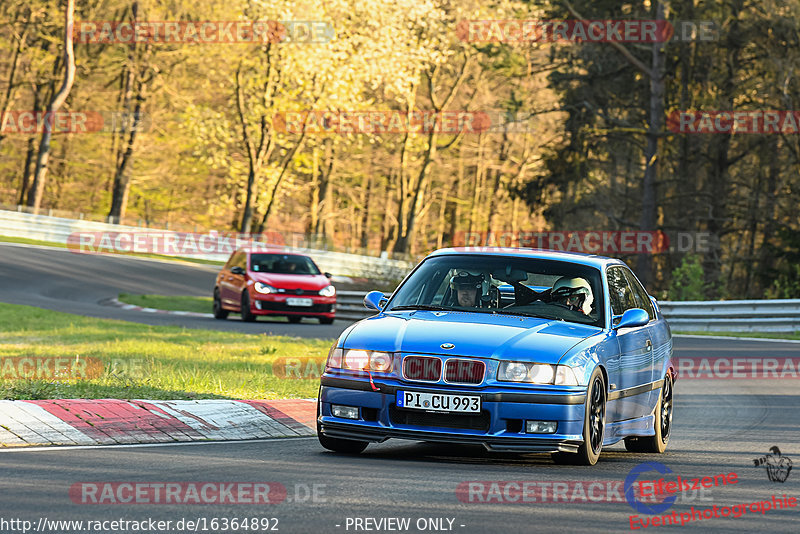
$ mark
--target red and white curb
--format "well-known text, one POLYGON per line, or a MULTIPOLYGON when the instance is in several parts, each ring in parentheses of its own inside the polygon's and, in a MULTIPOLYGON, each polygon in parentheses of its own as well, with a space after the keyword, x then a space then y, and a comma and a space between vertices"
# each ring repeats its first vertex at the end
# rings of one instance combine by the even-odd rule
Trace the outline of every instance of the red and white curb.
POLYGON ((212 313, 191 312, 185 311, 163 310, 122 303, 116 298, 111 298, 102 302, 106 304, 126 310, 150 313, 165 314, 193 317, 210 318, 214 318, 212 313))
POLYGON ((56 445, 101 445, 261 439, 285 437, 312 436, 316 433, 316 400, 300 399, 270 400, 179 400, 161 401, 157 400, 75 399, 71 400, 26 400, 18 401, 0 400, 0 446, 5 447, 56 445))

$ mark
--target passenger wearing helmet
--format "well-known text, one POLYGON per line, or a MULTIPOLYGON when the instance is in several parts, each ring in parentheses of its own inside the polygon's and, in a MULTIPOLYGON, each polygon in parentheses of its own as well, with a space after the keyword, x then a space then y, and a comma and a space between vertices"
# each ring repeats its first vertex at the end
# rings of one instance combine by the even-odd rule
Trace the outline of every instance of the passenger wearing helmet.
POLYGON ((482 275, 473 275, 465 271, 460 271, 450 279, 450 288, 455 293, 458 306, 466 307, 475 307, 479 305, 480 300, 479 296, 483 279, 482 275))
POLYGON ((551 294, 551 298, 552 302, 562 305, 573 311, 579 311, 587 315, 590 315, 593 301, 593 296, 590 284, 583 278, 579 277, 571 278, 565 276, 557 280, 552 289, 551 294))

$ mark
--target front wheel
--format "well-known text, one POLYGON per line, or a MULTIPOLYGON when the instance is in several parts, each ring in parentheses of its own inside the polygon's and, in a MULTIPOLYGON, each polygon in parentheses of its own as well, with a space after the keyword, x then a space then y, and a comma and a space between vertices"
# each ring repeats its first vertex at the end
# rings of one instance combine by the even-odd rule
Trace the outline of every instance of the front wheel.
POLYGON ((252 313, 250 305, 250 299, 249 294, 247 290, 242 292, 241 301, 241 316, 243 321, 248 322, 253 322, 256 320, 256 316, 252 313))
POLYGON ((602 373, 598 367, 593 373, 589 381, 590 385, 587 389, 587 397, 585 405, 585 413, 583 429, 583 442, 576 453, 557 452, 552 454, 553 460, 559 464, 584 465, 595 465, 599 458, 603 443, 606 417, 606 388, 602 373))
POLYGON ((302 316, 290 315, 291 316, 287 316, 288 322, 291 323, 298 323, 302 320, 302 316))
POLYGON ((328 325, 333 323, 334 322, 334 318, 328 317, 320 317, 319 320, 320 324, 324 324, 328 325))
POLYGON ((671 375, 667 372, 658 402, 655 408, 654 436, 625 438, 625 445, 626 449, 631 452, 654 453, 664 453, 668 444, 672 425, 674 386, 671 375))

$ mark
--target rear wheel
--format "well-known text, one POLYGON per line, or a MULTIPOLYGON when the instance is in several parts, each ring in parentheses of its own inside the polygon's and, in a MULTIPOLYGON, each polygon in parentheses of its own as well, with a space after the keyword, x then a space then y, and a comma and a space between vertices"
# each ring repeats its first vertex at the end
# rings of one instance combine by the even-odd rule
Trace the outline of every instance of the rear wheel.
POLYGON ((673 402, 673 382, 670 374, 668 373, 665 378, 655 410, 655 419, 654 424, 655 436, 625 438, 625 443, 626 449, 631 452, 654 453, 663 453, 668 445, 672 424, 673 402))
POLYGON ((291 316, 287 316, 289 323, 298 323, 302 320, 302 316, 290 315, 291 316))
POLYGON ((226 310, 222 307, 220 294, 218 288, 215 288, 213 296, 213 314, 215 319, 223 320, 227 318, 229 314, 229 310, 226 310))
POLYGON ((252 313, 250 305, 250 299, 249 294, 247 290, 242 292, 241 301, 241 316, 243 321, 248 322, 253 322, 256 320, 256 316, 252 313))
POLYGON ((583 436, 584 440, 577 453, 569 453, 559 452, 551 454, 553 459, 557 464, 584 465, 595 465, 599 458, 603 442, 606 417, 606 388, 602 373, 598 367, 593 373, 589 381, 590 385, 587 389, 587 397, 585 405, 585 413, 583 429, 583 436))

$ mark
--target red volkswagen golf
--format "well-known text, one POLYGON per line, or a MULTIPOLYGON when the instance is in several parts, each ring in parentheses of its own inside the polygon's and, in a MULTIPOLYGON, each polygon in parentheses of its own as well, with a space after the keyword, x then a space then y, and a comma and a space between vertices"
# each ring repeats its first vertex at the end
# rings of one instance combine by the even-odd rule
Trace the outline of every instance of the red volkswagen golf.
POLYGON ((310 257, 278 250, 251 250, 246 248, 235 251, 217 276, 213 296, 214 318, 225 319, 230 312, 240 313, 244 321, 253 322, 258 315, 285 315, 290 322, 297 323, 304 317, 317 317, 322 324, 331 324, 335 318, 336 292, 330 281, 330 273, 322 273, 310 257))

